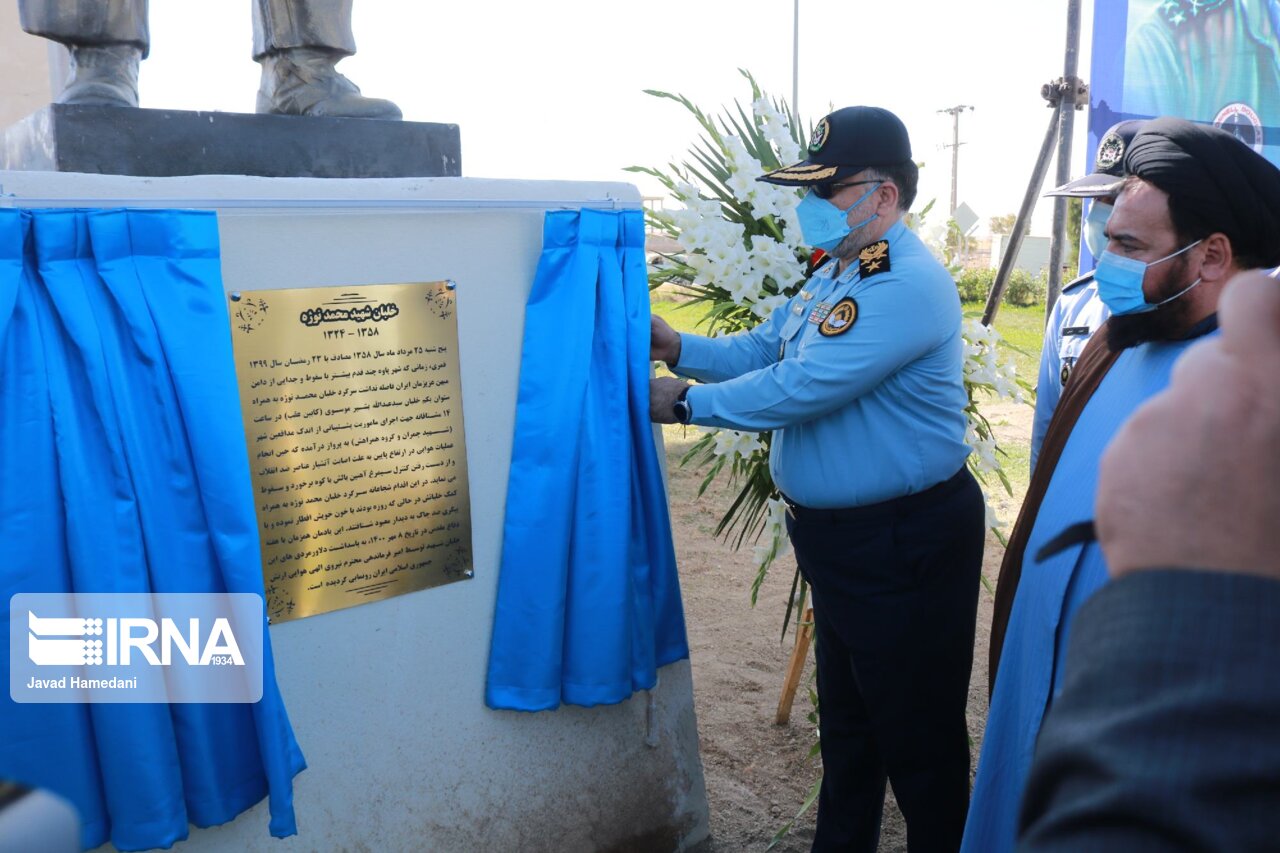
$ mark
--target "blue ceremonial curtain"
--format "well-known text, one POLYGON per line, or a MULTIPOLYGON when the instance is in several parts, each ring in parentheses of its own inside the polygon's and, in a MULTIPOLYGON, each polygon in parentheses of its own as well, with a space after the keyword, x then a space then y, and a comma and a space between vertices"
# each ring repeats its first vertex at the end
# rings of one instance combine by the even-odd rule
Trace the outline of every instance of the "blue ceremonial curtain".
POLYGON ((526 311, 515 433, 509 474, 501 569, 485 699, 491 708, 533 711, 556 708, 561 702, 586 706, 615 703, 656 684, 658 667, 689 656, 663 481, 649 418, 649 308, 642 211, 580 211, 548 212, 544 227, 544 247, 526 311))
MULTIPOLYGON (((0 599, 0 635, 9 637, 9 598, 18 592, 263 592, 258 540, 220 270, 216 219, 213 213, 169 211, 0 210, 0 599)), ((205 826, 224 823, 269 794, 272 835, 293 835, 292 777, 305 766, 275 682, 269 638, 264 636, 264 694, 257 704, 16 704, 6 695, 0 706, 0 777, 46 788, 69 799, 79 810, 86 849, 110 841, 123 851, 168 846, 188 835, 188 823, 205 826)), ((8 653, 0 657, 4 684, 9 678, 8 653)))

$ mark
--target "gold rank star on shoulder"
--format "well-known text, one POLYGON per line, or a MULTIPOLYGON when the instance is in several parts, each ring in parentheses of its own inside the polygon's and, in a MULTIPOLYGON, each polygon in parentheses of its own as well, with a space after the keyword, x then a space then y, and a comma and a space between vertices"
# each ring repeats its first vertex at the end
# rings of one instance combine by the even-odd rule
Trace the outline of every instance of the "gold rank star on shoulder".
POLYGON ((874 274, 890 270, 889 243, 885 240, 880 240, 865 247, 859 254, 858 258, 861 275, 864 279, 874 274))

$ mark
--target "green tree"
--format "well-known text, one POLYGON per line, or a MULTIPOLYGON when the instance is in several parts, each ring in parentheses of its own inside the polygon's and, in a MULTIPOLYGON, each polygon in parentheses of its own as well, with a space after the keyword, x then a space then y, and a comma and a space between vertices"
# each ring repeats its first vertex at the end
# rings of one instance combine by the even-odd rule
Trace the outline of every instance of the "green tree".
POLYGON ((1016 221, 1016 214, 1011 213, 1006 215, 990 217, 989 222, 990 229, 993 234, 1002 235, 1011 234, 1016 221))

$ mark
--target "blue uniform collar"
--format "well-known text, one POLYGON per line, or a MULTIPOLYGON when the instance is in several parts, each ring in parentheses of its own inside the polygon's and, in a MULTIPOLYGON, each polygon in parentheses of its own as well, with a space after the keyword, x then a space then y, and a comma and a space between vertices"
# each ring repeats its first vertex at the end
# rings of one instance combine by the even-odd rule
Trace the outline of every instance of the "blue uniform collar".
MULTIPOLYGON (((819 267, 814 270, 811 277, 816 279, 829 280, 836 277, 835 272, 837 265, 835 257, 828 257, 819 267)), ((905 222, 901 217, 886 232, 880 239, 886 242, 892 247, 907 229, 905 222)), ((855 262, 849 264, 843 273, 837 278, 840 283, 849 283, 858 275, 859 265, 855 262)))

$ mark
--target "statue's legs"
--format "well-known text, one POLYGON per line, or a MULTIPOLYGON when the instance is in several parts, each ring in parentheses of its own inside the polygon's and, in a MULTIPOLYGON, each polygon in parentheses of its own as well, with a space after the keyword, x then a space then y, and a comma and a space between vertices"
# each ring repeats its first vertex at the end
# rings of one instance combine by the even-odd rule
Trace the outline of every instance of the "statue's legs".
MULTIPOLYGON (((334 68, 338 61, 356 51, 351 26, 352 0, 254 0, 254 57, 264 67, 256 110, 261 113, 400 119, 400 110, 390 101, 362 96, 358 88, 334 68)), ((149 49, 146 0, 19 0, 20 18, 24 31, 66 44, 71 54, 71 75, 57 102, 138 107, 138 65, 149 49)))
POLYGON ((24 31, 59 42, 67 46, 71 59, 70 73, 66 86, 57 99, 60 103, 137 107, 138 103, 137 81, 139 62, 148 52, 147 0, 19 0, 20 21, 24 31))
POLYGON ((390 119, 401 119, 401 112, 393 102, 362 96, 358 87, 335 69, 336 63, 356 50, 351 28, 352 0, 257 0, 254 4, 254 59, 262 65, 261 84, 257 99, 257 112, 262 113, 390 119))

